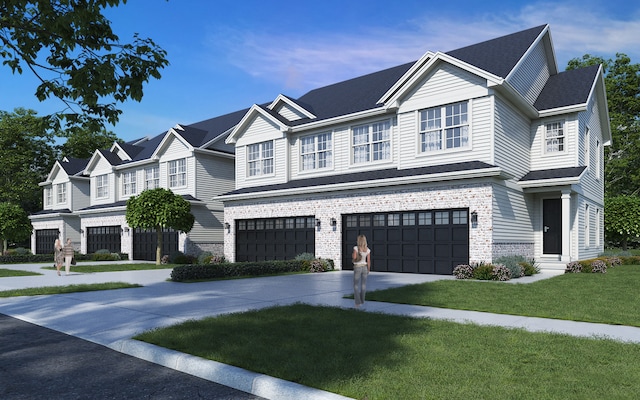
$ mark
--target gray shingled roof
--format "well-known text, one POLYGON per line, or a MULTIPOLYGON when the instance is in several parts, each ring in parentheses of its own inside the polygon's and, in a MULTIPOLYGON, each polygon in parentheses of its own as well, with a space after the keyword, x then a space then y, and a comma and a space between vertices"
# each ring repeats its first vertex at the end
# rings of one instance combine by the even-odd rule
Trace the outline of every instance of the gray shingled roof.
POLYGON ((447 52, 447 54, 505 79, 540 34, 546 25, 536 27, 465 47, 447 52))
POLYGON ((520 182, 532 181, 537 180, 547 180, 569 178, 575 178, 579 177, 586 168, 586 166, 579 167, 571 167, 551 169, 531 171, 521 178, 520 182))
POLYGON ((465 162, 443 165, 416 168, 399 170, 395 168, 380 170, 368 171, 318 177, 299 180, 293 180, 286 183, 253 187, 241 188, 224 194, 231 195, 246 194, 269 191, 270 192, 282 190, 321 186, 335 184, 349 183, 407 177, 424 175, 428 175, 494 168, 494 166, 480 161, 465 162))
POLYGON ((586 103, 599 69, 599 65, 596 65, 588 67, 566 71, 551 76, 535 102, 534 107, 539 111, 573 105, 586 103))
POLYGON ((83 159, 67 157, 68 162, 63 161, 59 161, 59 163, 62 168, 67 174, 69 176, 73 176, 78 174, 84 171, 89 160, 87 159, 83 159))

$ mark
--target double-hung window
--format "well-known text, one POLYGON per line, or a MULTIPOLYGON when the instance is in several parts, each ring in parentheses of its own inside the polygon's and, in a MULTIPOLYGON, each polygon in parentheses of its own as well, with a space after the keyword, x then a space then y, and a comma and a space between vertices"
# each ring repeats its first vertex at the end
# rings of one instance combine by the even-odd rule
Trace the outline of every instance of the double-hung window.
POLYGON ((66 183, 56 184, 57 202, 58 204, 62 204, 66 203, 67 199, 66 192, 66 183))
POLYGON ((427 109, 420 111, 420 127, 419 131, 420 139, 420 153, 465 147, 469 146, 469 129, 468 106, 468 102, 462 102, 444 106, 427 109))
POLYGON ((51 206, 53 203, 53 191, 52 187, 47 187, 49 188, 45 188, 45 206, 51 206))
POLYGON ((178 187, 182 187, 186 186, 186 159, 182 159, 174 160, 169 162, 168 166, 169 170, 169 187, 172 188, 178 187))
POLYGON ((96 198, 100 199, 109 197, 109 181, 108 176, 109 175, 106 174, 102 175, 96 176, 96 198))
POLYGON ((301 138, 301 170, 305 171, 332 167, 332 134, 329 132, 315 135, 306 136, 301 138))
POLYGON ((273 142, 271 141, 248 145, 247 147, 248 176, 257 176, 273 174, 274 170, 274 157, 273 142))
POLYGON ((123 181, 123 195, 128 196, 137 194, 136 193, 136 172, 134 171, 132 172, 127 172, 123 173, 122 177, 123 181))
POLYGON ((159 169, 158 165, 153 167, 145 168, 145 189, 154 189, 159 187, 159 169))
POLYGON ((564 151, 565 141, 565 136, 564 131, 563 122, 554 122, 546 124, 545 129, 545 133, 546 153, 555 153, 564 151))
POLYGON ((390 121, 383 121, 370 124, 357 126, 352 128, 352 155, 354 164, 385 160, 391 159, 391 144, 390 121))

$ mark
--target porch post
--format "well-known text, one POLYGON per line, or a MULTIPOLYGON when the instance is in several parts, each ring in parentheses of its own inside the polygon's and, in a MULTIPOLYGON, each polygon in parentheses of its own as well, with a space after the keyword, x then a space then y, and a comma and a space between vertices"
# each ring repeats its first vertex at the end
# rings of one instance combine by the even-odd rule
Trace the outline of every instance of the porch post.
POLYGON ((561 197, 562 219, 562 247, 561 262, 571 262, 571 229, 570 225, 571 217, 571 190, 563 190, 561 197))

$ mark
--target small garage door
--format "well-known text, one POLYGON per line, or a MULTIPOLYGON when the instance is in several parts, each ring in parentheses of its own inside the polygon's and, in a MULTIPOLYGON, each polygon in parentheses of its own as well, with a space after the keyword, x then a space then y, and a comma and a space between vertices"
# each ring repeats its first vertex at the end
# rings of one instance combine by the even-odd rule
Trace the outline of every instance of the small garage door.
POLYGON ((351 255, 359 234, 365 235, 372 252, 372 271, 436 274, 452 274, 454 266, 469 263, 469 236, 468 209, 451 209, 449 210, 430 210, 384 213, 355 214, 343 216, 343 269, 353 269, 351 255))
POLYGON ((121 252, 121 227, 117 225, 115 226, 87 227, 87 253, 90 254, 94 253, 99 250, 106 249, 113 253, 117 253, 121 252))
POLYGON ((236 261, 249 261, 282 260, 294 259, 298 255, 304 253, 315 254, 315 217, 309 216, 300 217, 236 220, 236 261))
MULTIPOLYGON (((157 238, 157 234, 155 230, 146 230, 138 228, 133 230, 134 234, 133 241, 133 260, 143 260, 154 261, 156 260, 157 238)), ((170 255, 178 251, 178 232, 172 229, 163 229, 162 255, 170 255)))
POLYGON ((45 229, 41 230, 37 230, 35 233, 36 239, 36 254, 53 254, 55 240, 59 238, 60 233, 58 229, 45 229))

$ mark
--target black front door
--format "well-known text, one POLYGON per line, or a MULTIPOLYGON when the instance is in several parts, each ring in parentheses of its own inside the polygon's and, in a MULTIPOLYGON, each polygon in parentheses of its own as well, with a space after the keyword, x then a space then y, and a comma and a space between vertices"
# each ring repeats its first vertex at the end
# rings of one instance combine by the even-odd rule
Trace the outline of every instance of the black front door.
POLYGON ((562 254, 562 216, 561 199, 543 199, 543 254, 562 254))

